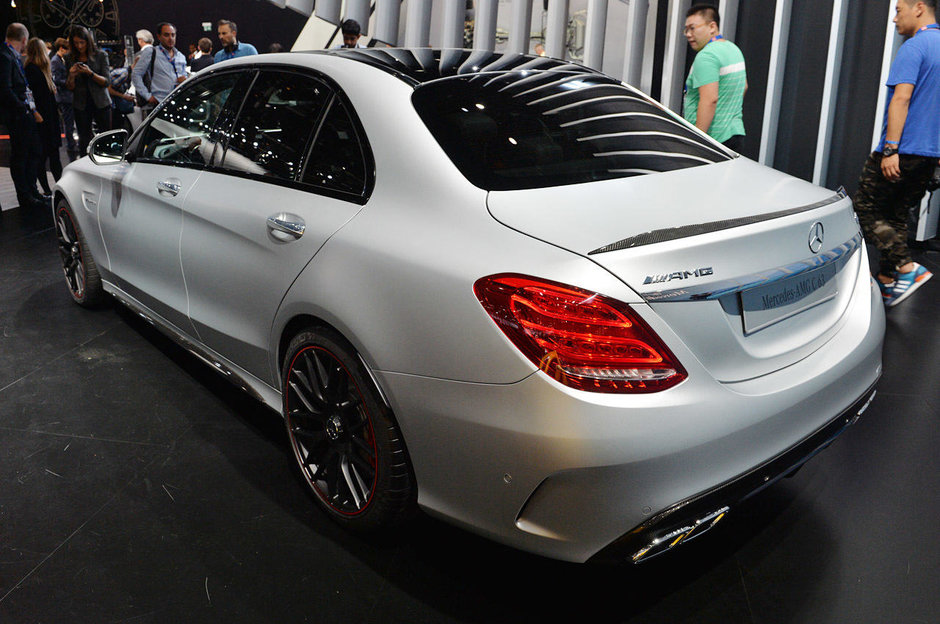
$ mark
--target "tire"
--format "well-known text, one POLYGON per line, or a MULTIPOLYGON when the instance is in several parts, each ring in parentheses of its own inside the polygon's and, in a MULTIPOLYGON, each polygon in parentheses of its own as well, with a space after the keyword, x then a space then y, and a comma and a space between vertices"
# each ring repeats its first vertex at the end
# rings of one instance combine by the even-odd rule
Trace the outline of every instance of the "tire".
POLYGON ((74 301, 83 307, 96 307, 104 301, 105 296, 97 266, 89 250, 84 237, 71 208, 66 200, 62 199, 56 204, 55 222, 58 245, 67 286, 74 301))
POLYGON ((357 531, 374 531, 392 528, 408 520, 415 513, 417 488, 402 436, 372 379, 351 345, 337 333, 327 328, 311 328, 297 334, 289 344, 282 368, 283 411, 291 446, 302 475, 319 503, 334 520, 349 529, 357 531))

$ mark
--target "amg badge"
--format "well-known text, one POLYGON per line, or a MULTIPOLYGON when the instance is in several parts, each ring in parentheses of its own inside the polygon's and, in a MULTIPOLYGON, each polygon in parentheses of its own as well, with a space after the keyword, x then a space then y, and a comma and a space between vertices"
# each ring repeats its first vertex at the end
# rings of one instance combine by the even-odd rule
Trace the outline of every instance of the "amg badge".
POLYGON ((674 280, 683 280, 695 277, 700 277, 712 275, 713 271, 712 267, 704 267, 690 271, 679 271, 666 274, 647 276, 643 283, 644 285, 657 283, 668 282, 674 280))

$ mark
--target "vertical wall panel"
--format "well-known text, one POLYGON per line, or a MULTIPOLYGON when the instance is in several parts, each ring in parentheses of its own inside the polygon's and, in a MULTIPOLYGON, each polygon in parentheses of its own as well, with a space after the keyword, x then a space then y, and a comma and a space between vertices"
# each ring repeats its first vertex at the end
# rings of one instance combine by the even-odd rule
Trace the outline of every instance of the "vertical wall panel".
POLYGON ((651 1, 651 11, 653 15, 650 26, 656 36, 650 37, 648 32, 648 42, 652 42, 652 59, 650 75, 650 89, 648 93, 656 100, 662 100, 662 88, 667 26, 670 0, 657 0, 654 12, 651 1))
POLYGON ((831 20, 824 86, 820 107, 820 122, 817 138, 816 154, 812 181, 816 184, 822 184, 826 178, 828 171, 834 120, 836 113, 835 106, 842 64, 845 24, 847 17, 849 0, 834 0, 831 20))
POLYGON ((932 239, 937 236, 938 230, 938 226, 940 226, 940 193, 932 193, 925 196, 920 208, 915 238, 920 241, 932 239))
POLYGON ((376 14, 374 38, 394 46, 398 46, 398 37, 400 22, 400 10, 401 4, 399 0, 376 0, 376 14))
POLYGON ((568 0, 549 0, 546 27, 546 36, 545 51, 548 56, 558 58, 565 58, 566 54, 565 45, 567 32, 568 0))
POLYGON ((774 163, 775 168, 806 180, 812 180, 816 146, 816 140, 821 112, 819 106, 823 93, 825 76, 822 70, 825 66, 828 52, 829 28, 833 5, 832 0, 793 0, 790 27, 790 39, 788 47, 774 163))
MULTIPOLYGON (((643 86, 643 69, 647 38, 647 24, 650 6, 649 0, 631 0, 628 6, 628 12, 625 26, 627 34, 625 43, 624 58, 622 76, 623 81, 639 88, 645 92, 649 92, 649 86, 643 86)), ((650 61, 653 54, 649 53, 650 61)))
POLYGON ((465 9, 463 3, 453 2, 449 2, 444 5, 444 9, 442 23, 442 47, 447 49, 456 48, 463 48, 464 44, 463 39, 465 15, 465 9))
POLYGON ((328 22, 338 25, 341 11, 342 0, 319 0, 316 2, 315 13, 316 17, 328 22))
POLYGON ((776 0, 775 12, 771 44, 770 65, 762 124, 761 143, 759 154, 760 163, 770 166, 774 166, 778 128, 787 57, 792 6, 791 0, 776 0))
POLYGON ((405 33, 404 47, 427 47, 429 44, 430 32, 431 10, 432 3, 431 0, 408 0, 405 33))
POLYGON ((881 88, 886 84, 892 60, 903 41, 903 37, 897 34, 897 30, 893 22, 895 12, 893 3, 889 3, 885 36, 882 48, 883 53, 882 57, 878 101, 873 129, 872 142, 873 148, 880 140, 881 129, 883 125, 884 113, 887 106, 887 91, 881 88))
POLYGON ((873 127, 880 136, 881 116, 876 113, 878 102, 884 98, 887 67, 882 77, 882 58, 887 40, 888 59, 892 55, 895 30, 891 20, 896 0, 871 0, 851 8, 847 16, 843 57, 830 150, 828 173, 822 183, 829 188, 844 186, 853 195, 861 169, 871 149, 873 127))
POLYGON ((588 0, 587 21, 585 34, 584 55, 583 63, 590 68, 601 69, 604 55, 605 35, 608 11, 608 0, 588 0))
POLYGON ((686 66, 686 52, 688 44, 683 34, 683 29, 686 18, 685 14, 691 5, 691 0, 669 0, 669 6, 665 37, 661 101, 666 107, 681 114, 682 94, 682 88, 686 66))
MULTIPOLYGON (((737 26, 739 19, 739 0, 720 0, 719 5, 719 12, 721 23, 720 27, 723 35, 728 39, 734 41, 737 35, 737 26)), ((754 0, 750 0, 747 4, 758 4, 754 0)))
POLYGON ((512 9, 509 39, 507 51, 517 53, 527 53, 529 49, 530 35, 532 15, 532 0, 512 0, 512 9))
POLYGON ((286 0, 286 7, 295 11, 305 16, 309 16, 313 13, 314 7, 314 0, 286 0))
POLYGON ((736 35, 733 41, 739 46, 745 58, 747 71, 748 89, 744 98, 743 115, 746 134, 740 151, 744 155, 755 160, 759 160, 764 110, 768 86, 769 73, 771 69, 771 45, 767 44, 773 31, 775 4, 772 0, 759 2, 749 1, 741 4, 737 22, 736 35))
POLYGON ((346 10, 343 19, 352 19, 359 23, 363 34, 368 34, 370 17, 370 0, 346 0, 346 10))
POLYGON ((474 49, 494 51, 495 45, 495 41, 496 21, 498 9, 498 0, 475 0, 475 20, 473 44, 474 49))

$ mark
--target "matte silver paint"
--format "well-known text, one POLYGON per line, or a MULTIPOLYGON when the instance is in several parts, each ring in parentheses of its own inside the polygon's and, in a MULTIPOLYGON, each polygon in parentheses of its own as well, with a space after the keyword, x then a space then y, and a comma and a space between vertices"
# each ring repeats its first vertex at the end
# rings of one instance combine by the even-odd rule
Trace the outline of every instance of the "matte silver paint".
POLYGON ((879 292, 869 279, 864 246, 855 250, 839 273, 837 298, 746 336, 734 296, 708 301, 646 302, 643 297, 662 288, 643 279, 667 267, 713 267, 705 283, 751 275, 806 258, 808 226, 820 221, 830 244, 849 240, 859 232, 848 199, 800 214, 705 235, 587 257, 588 252, 619 239, 657 229, 778 210, 824 200, 831 192, 742 159, 675 172, 573 186, 489 194, 470 184, 450 162, 410 105, 412 87, 383 71, 339 56, 313 54, 236 59, 220 68, 290 63, 330 75, 350 99, 371 145, 376 165, 374 190, 364 206, 290 188, 209 171, 140 163, 93 164, 86 158, 68 166, 56 189, 73 207, 109 291, 168 330, 206 361, 248 386, 268 405, 280 411, 280 344, 286 327, 299 317, 332 325, 355 346, 397 418, 415 469, 420 505, 428 512, 512 546, 566 560, 583 561, 652 514, 740 474, 788 448, 855 401, 879 377, 884 318, 879 292), (645 395, 606 395, 572 390, 545 376, 514 347, 478 303, 471 287, 478 278, 504 272, 527 274, 595 291, 632 305, 690 373, 687 381, 665 392, 645 395), (279 238, 269 229, 268 218, 279 214, 305 226, 302 237, 279 238), (160 191, 166 181, 179 186, 177 195, 160 191))

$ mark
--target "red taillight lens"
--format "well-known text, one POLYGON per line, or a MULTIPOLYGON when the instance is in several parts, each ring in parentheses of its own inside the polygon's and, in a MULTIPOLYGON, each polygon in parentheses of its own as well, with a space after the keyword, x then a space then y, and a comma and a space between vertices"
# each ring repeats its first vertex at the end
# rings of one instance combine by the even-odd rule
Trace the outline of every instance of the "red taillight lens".
POLYGON ((587 391, 617 393, 644 393, 660 391, 675 386, 687 377, 685 370, 657 336, 628 305, 605 296, 557 283, 514 274, 502 274, 479 279, 474 286, 474 292, 488 313, 517 348, 546 373, 567 386, 587 391))

